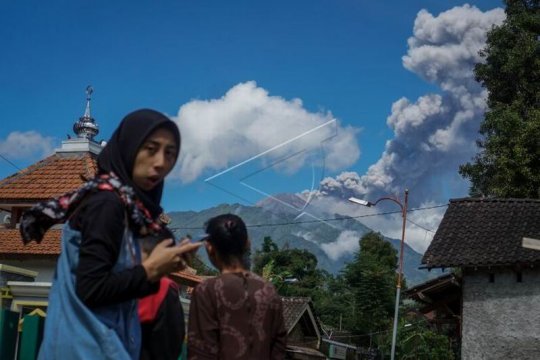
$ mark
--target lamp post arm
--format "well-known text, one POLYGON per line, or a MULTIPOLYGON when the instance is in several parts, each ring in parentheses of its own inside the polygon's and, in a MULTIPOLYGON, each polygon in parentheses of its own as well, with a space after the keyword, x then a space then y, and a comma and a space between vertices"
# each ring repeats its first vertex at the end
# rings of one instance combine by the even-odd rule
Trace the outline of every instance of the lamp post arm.
MULTIPOLYGON (((397 204, 401 209, 403 213, 403 211, 404 207, 402 203, 397 199, 393 197, 387 196, 389 197, 382 197, 378 199, 373 203, 372 202, 372 206, 376 206, 379 202, 386 200, 388 200, 392 201, 397 204)), ((406 194, 408 193, 407 191, 406 194)))

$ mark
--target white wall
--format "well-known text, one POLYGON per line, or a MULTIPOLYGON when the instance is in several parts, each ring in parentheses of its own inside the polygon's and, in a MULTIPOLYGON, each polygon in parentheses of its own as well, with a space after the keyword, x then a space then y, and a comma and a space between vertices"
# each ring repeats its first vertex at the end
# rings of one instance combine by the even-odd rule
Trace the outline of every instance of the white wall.
POLYGON ((464 273, 463 282, 462 346, 462 360, 492 360, 505 359, 535 360, 540 359, 540 268, 522 270, 522 282, 517 282, 517 273, 511 269, 497 269, 484 269, 475 271, 469 270, 464 273), (490 283, 490 272, 494 277, 494 282, 490 283))
POLYGON ((0 260, 0 263, 38 272, 38 274, 35 280, 37 282, 51 282, 56 268, 56 260, 0 260))

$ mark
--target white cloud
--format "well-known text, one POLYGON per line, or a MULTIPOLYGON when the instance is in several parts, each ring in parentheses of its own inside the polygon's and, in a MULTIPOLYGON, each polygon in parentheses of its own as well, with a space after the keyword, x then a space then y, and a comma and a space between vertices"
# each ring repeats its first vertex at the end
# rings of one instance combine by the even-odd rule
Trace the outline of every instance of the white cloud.
MULTIPOLYGON (((308 132, 334 119, 331 113, 314 113, 306 110, 300 99, 287 100, 277 96, 270 96, 266 90, 259 87, 254 81, 237 84, 227 92, 222 98, 209 100, 194 100, 182 106, 174 119, 178 124, 182 133, 182 151, 179 165, 174 174, 185 182, 191 182, 206 172, 222 170, 259 154, 296 137, 297 139, 269 154, 270 160, 301 151, 314 149, 321 145, 321 141, 331 137, 330 141, 324 142, 327 164, 333 170, 342 169, 353 164, 360 157, 360 151, 355 139, 356 129, 349 127, 343 127, 336 123, 332 126, 323 127, 316 135, 308 132)), ((280 168, 291 173, 299 169, 308 158, 309 154, 294 157, 294 162, 284 162, 280 168)))
POLYGON ((346 231, 341 232, 336 241, 330 243, 326 243, 321 245, 322 250, 327 254, 329 258, 335 261, 337 260, 345 254, 357 251, 359 247, 360 234, 358 232, 346 230, 346 231))
POLYGON ((4 140, 0 140, 0 153, 10 159, 25 159, 37 157, 42 157, 51 154, 53 151, 53 138, 44 136, 35 131, 29 131, 25 132, 13 131, 4 140))

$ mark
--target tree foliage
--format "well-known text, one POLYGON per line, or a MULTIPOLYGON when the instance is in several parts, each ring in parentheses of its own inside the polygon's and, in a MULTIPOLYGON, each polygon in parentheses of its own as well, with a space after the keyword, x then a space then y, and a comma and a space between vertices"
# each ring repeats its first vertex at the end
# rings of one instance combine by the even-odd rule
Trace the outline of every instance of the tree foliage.
MULTIPOLYGON (((411 323, 407 320, 400 321, 398 328, 398 332, 396 344, 396 358, 403 360, 455 360, 455 355, 452 349, 451 343, 448 337, 438 333, 429 327, 426 321, 417 319, 416 321, 411 323)), ((391 349, 391 332, 388 332, 382 341, 381 350, 386 354, 390 353, 391 349)))
POLYGON ((480 151, 470 163, 460 166, 460 174, 471 181, 471 195, 479 195, 503 197, 540 198, 540 13, 539 0, 506 0, 506 19, 502 25, 495 27, 488 33, 486 46, 480 53, 486 63, 477 64, 475 68, 476 79, 488 90, 488 109, 480 128, 481 139, 477 141, 480 151))
POLYGON ((273 283, 280 295, 285 296, 298 296, 312 298, 317 316, 324 324, 339 327, 340 304, 345 301, 350 300, 350 295, 345 283, 340 279, 336 279, 330 274, 323 270, 317 268, 317 257, 307 250, 284 247, 280 250, 270 237, 265 237, 261 249, 256 251, 253 260, 253 271, 273 283))
POLYGON ((253 262, 253 271, 264 276, 275 285, 279 293, 284 296, 301 296, 312 297, 315 290, 320 289, 324 286, 326 272, 317 268, 317 257, 305 249, 279 249, 270 237, 265 237, 261 250, 256 250, 253 262))
POLYGON ((396 274, 397 252, 389 242, 385 241, 381 234, 372 232, 364 235, 360 240, 360 249, 355 255, 354 261, 346 265, 342 273, 345 283, 351 290, 353 294, 354 304, 356 310, 351 330, 357 334, 368 334, 388 329, 393 318, 396 274))
MULTIPOLYGON (((385 241, 381 234, 372 232, 366 234, 359 240, 360 248, 356 253, 353 261, 345 265, 340 275, 335 277, 317 268, 317 258, 307 250, 284 248, 279 249, 270 237, 265 237, 261 249, 255 251, 253 271, 272 282, 282 296, 299 296, 310 297, 313 301, 316 315, 322 323, 333 328, 353 332, 356 344, 366 346, 379 346, 383 352, 388 353, 390 348, 395 299, 395 287, 397 263, 397 252, 389 242, 385 241)), ((398 338, 398 354, 414 354, 413 359, 454 359, 449 343, 448 337, 436 333, 421 321, 415 320, 415 328, 404 328, 404 323, 412 320, 402 320, 398 338)))
POLYGON ((197 275, 208 276, 217 276, 219 273, 219 271, 210 266, 206 265, 205 263, 198 254, 195 254, 191 260, 190 266, 194 269, 196 270, 197 275))

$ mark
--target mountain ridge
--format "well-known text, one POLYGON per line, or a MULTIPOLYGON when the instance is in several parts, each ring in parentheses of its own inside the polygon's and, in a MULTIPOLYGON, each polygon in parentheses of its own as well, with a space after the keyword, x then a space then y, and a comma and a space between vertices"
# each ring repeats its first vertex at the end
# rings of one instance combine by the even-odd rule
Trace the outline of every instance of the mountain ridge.
MULTIPOLYGON (((356 242, 366 233, 373 230, 351 217, 334 214, 329 214, 320 209, 310 209, 310 213, 302 212, 305 200, 293 194, 279 194, 259 201, 255 206, 249 206, 238 204, 221 204, 211 208, 199 211, 168 212, 171 219, 170 227, 180 236, 188 234, 194 236, 203 235, 205 222, 212 217, 225 213, 232 213, 242 217, 246 223, 252 244, 252 253, 261 248, 262 243, 265 236, 270 236, 279 248, 287 247, 305 249, 313 253, 317 258, 319 267, 333 274, 337 274, 347 262, 353 261, 354 252, 344 253, 334 258, 328 254, 333 246, 340 245, 335 241, 343 234, 357 238, 356 242)), ((429 271, 419 269, 422 255, 405 244, 404 249, 404 273, 408 286, 417 284, 439 275, 440 271, 429 271)), ((384 237, 399 251, 400 240, 384 237)), ((202 256, 206 260, 206 253, 202 256)))

